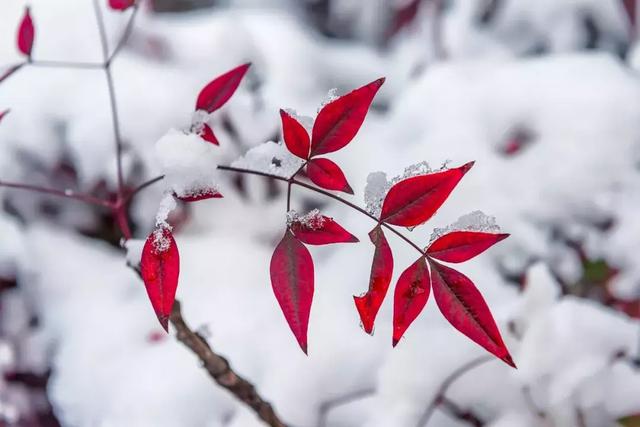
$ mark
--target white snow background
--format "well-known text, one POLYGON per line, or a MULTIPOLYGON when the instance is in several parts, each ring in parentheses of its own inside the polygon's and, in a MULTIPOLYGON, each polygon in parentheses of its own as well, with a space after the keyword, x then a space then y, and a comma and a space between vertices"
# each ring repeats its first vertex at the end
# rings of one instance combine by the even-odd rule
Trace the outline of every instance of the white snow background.
MULTIPOLYGON (((359 133, 350 145, 329 157, 342 167, 362 207, 369 172, 384 171, 389 178, 424 160, 436 169, 447 160, 451 166, 477 161, 433 220, 409 233, 418 244, 427 245, 432 232, 477 209, 493 217, 510 238, 459 268, 479 286, 498 323, 519 370, 494 360, 467 373, 455 383, 446 396, 484 418, 489 426, 581 426, 614 426, 617 418, 640 412, 640 373, 628 360, 639 355, 640 322, 595 300, 561 295, 559 282, 575 283, 583 276, 583 263, 567 241, 578 241, 589 260, 604 260, 619 271, 610 288, 618 299, 640 298, 640 58, 633 45, 626 60, 616 56, 616 43, 627 40, 628 25, 620 2, 612 0, 506 1, 490 28, 476 25, 483 0, 451 0, 440 25, 447 59, 437 59, 432 48, 431 16, 425 7, 412 25, 380 49, 380 22, 400 0, 333 0, 328 19, 350 18, 355 39, 337 40, 320 36, 303 13, 304 0, 228 0, 220 7, 179 14, 155 15, 143 6, 130 41, 113 65, 123 137, 129 147, 123 162, 130 177, 137 161, 144 171, 140 180, 158 175, 167 159, 153 150, 157 141, 171 130, 188 128, 199 89, 212 78, 244 62, 253 62, 247 80, 224 108, 209 119, 221 144, 207 151, 215 163, 259 166, 282 147, 273 142, 280 126, 279 108, 290 108, 312 118, 332 87, 342 94, 382 76, 388 77, 359 133), (587 36, 579 18, 586 11, 596 18, 603 37, 595 50, 581 50, 587 36), (520 128, 531 132, 533 141, 513 156, 502 154, 509 135, 520 128), (530 54, 541 38, 547 43, 543 55, 530 54), (507 278, 525 275, 523 292, 507 278), (547 415, 544 421, 534 413, 531 401, 547 415), (238 135, 231 135, 222 120, 231 122, 238 135)), ((359 213, 295 187, 292 208, 322 203, 321 210, 361 239, 361 243, 311 249, 316 267, 316 289, 309 329, 309 358, 300 351, 278 307, 269 282, 269 259, 286 223, 285 193, 270 199, 264 178, 247 176, 245 196, 235 190, 230 175, 216 175, 222 198, 198 202, 175 233, 182 259, 178 294, 187 323, 205 333, 212 348, 229 359, 235 370, 252 381, 287 423, 297 427, 318 427, 320 409, 325 401, 365 389, 376 389, 373 394, 329 412, 326 426, 414 427, 448 374, 485 352, 448 325, 431 300, 395 350, 391 348, 392 288, 379 314, 373 338, 362 331, 352 297, 366 291, 373 248, 365 235, 375 224, 359 213)), ((46 393, 62 426, 101 427, 249 427, 261 425, 254 415, 208 378, 194 357, 171 336, 153 340, 160 329, 141 282, 125 264, 139 259, 141 241, 128 241, 129 253, 76 231, 94 226, 95 214, 76 202, 67 202, 57 222, 29 210, 30 198, 0 187, 0 198, 12 196, 27 214, 24 222, 6 212, 0 213, 0 277, 17 277, 18 287, 1 293, 0 370, 52 371, 46 393), (39 318, 37 327, 29 326, 29 315, 39 318)), ((74 161, 81 189, 116 184, 113 132, 103 72, 26 67, 0 85, 0 110, 12 108, 0 125, 0 180, 47 183, 30 165, 53 167, 64 153, 74 161)), ((99 62, 100 45, 90 0, 31 0, 29 4, 36 26, 35 59, 99 62)), ((6 0, 0 5, 0 66, 20 62, 15 46, 15 33, 25 2, 6 0)), ((143 192, 132 207, 139 240, 152 230, 165 187, 161 183, 143 192)), ((26 405, 26 393, 0 379, 0 419, 16 420, 26 405)), ((388 233, 395 257, 394 279, 415 260, 415 251, 388 233)), ((104 10, 112 47, 123 30, 127 15, 104 10)), ((466 425, 437 410, 428 427, 466 425)), ((199 169, 209 161, 192 152, 199 169)))

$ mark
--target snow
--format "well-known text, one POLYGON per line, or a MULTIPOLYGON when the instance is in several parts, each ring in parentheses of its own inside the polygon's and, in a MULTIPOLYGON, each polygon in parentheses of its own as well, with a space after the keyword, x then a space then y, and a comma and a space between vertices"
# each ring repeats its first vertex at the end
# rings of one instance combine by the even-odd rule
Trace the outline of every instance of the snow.
POLYGON ((236 168, 247 169, 275 175, 285 178, 289 178, 295 174, 303 164, 303 160, 291 154, 281 142, 268 141, 253 148, 246 152, 244 156, 234 161, 231 165, 236 168))
POLYGON ((442 228, 434 228, 430 238, 430 242, 434 242, 437 238, 454 231, 472 231, 492 233, 499 233, 502 229, 497 225, 495 217, 486 215, 483 211, 476 210, 460 217, 454 223, 442 228))
POLYGON ((211 190, 218 191, 217 163, 218 154, 215 146, 206 142, 196 134, 171 129, 155 143, 155 152, 159 163, 161 164, 167 187, 173 191, 178 197, 194 196, 211 190))
POLYGON ((290 210, 287 214, 287 225, 290 226, 297 223, 303 226, 312 230, 316 230, 322 228, 325 220, 324 216, 321 215, 319 209, 314 209, 303 215, 300 215, 296 210, 290 210))

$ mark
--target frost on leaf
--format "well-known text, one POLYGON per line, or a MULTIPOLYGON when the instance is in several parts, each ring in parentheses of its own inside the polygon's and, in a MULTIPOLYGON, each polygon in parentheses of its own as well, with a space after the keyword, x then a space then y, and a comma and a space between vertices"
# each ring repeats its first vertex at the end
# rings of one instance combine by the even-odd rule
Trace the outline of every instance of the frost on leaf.
POLYGON ((370 239, 375 247, 370 276, 368 291, 364 295, 358 296, 354 296, 354 301, 357 309, 364 329, 366 333, 372 334, 374 325, 375 319, 385 297, 393 274, 393 258, 392 253, 381 226, 377 225, 369 234, 370 239))
POLYGON ((155 152, 163 171, 168 187, 179 198, 187 200, 195 198, 199 200, 204 194, 215 198, 214 194, 219 194, 217 175, 217 149, 211 144, 204 143, 198 135, 172 129, 155 144, 155 152))
POLYGON ((434 228, 430 238, 430 243, 442 236, 453 231, 473 231, 489 233, 500 233, 501 229, 497 223, 495 217, 486 215, 483 211, 476 210, 460 217, 454 223, 442 228, 434 228))
POLYGON ((307 334, 310 311, 314 292, 314 270, 313 261, 307 248, 287 229, 283 238, 276 248, 272 256, 270 266, 270 274, 273 291, 287 322, 303 352, 307 355, 307 334))
POLYGON ((33 22, 30 13, 30 8, 26 6, 23 17, 19 26, 17 36, 17 46, 20 52, 25 55, 30 57, 31 55, 34 40, 35 36, 35 30, 33 22))
POLYGON ((515 365, 504 343, 491 313, 484 299, 471 280, 459 272, 429 259, 431 270, 431 281, 435 300, 440 311, 449 322, 453 326, 469 338, 509 365, 515 368, 515 365))
POLYGON ((407 227, 416 227, 431 218, 448 197, 459 182, 472 166, 473 161, 457 168, 450 169, 424 175, 419 175, 404 179, 392 185, 385 197, 382 207, 380 219, 390 224, 407 227))
POLYGON ((406 331, 411 324, 423 310, 427 302, 430 292, 430 280, 428 268, 424 257, 421 257, 403 272, 397 282, 394 295, 393 332, 392 345, 395 347, 406 331))
POLYGON ((354 243, 359 241, 357 238, 347 231, 330 217, 325 216, 320 214, 319 210, 315 209, 304 215, 299 215, 296 211, 292 210, 287 213, 287 225, 295 236, 297 238, 304 243, 314 245, 320 245, 336 243, 354 243))
POLYGON ((145 243, 142 253, 140 265, 141 273, 148 295, 160 324, 167 332, 169 318, 174 303, 179 274, 179 255, 177 246, 169 228, 159 227, 150 234, 145 243))
POLYGON ((318 114, 322 109, 323 108, 330 103, 338 99, 339 97, 337 88, 333 88, 328 91, 328 92, 325 98, 321 103, 317 110, 318 114))
POLYGON ((281 177, 288 178, 295 174, 303 164, 303 160, 290 153, 283 144, 271 141, 259 145, 246 152, 244 156, 236 160, 232 164, 233 167, 244 169, 248 169, 276 175, 281 177))

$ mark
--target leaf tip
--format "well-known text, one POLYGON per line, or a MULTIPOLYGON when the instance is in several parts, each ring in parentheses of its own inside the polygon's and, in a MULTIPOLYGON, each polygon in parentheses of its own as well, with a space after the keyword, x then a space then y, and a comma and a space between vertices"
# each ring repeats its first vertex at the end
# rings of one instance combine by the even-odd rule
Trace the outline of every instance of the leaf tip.
POLYGON ((370 314, 367 309, 367 296, 357 296, 353 296, 357 311, 358 311, 362 326, 366 334, 373 335, 373 320, 370 314))
POLYGON ((345 183, 345 188, 344 186, 343 192, 348 193, 346 194, 354 195, 354 192, 351 186, 347 183, 345 183))
POLYGON ((510 354, 508 353, 503 357, 500 359, 510 366, 515 369, 518 369, 510 354))
POLYGON ((379 87, 383 85, 386 80, 386 77, 382 77, 374 81, 375 85, 379 87))
POLYGON ((472 161, 470 162, 469 162, 460 167, 461 170, 463 174, 465 174, 474 166, 475 162, 476 161, 472 161))
POLYGON ((400 340, 400 338, 398 338, 394 337, 393 339, 392 337, 392 347, 394 348, 396 347, 400 340))
POLYGON ((169 317, 165 315, 161 315, 157 317, 162 327, 165 331, 167 334, 168 332, 168 327, 169 317))

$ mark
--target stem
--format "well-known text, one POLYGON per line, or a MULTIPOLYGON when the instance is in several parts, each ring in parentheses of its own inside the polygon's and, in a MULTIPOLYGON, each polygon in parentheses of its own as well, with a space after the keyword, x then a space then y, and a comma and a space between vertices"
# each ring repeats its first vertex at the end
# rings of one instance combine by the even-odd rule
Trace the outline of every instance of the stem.
POLYGON ((333 199, 357 211, 366 216, 395 234, 415 249, 422 255, 424 255, 424 251, 416 244, 397 230, 386 223, 382 222, 377 218, 362 208, 346 200, 339 196, 314 186, 297 180, 292 178, 286 178, 276 175, 264 172, 247 169, 219 165, 217 168, 224 171, 230 171, 267 177, 300 186, 333 199))
POLYGON ((340 406, 365 398, 374 394, 376 390, 373 388, 366 388, 364 389, 358 390, 336 398, 334 399, 328 400, 322 403, 319 408, 319 417, 317 427, 326 427, 328 414, 333 408, 340 406))
POLYGON ((34 185, 1 181, 0 182, 0 187, 23 190, 56 196, 69 199, 81 201, 92 205, 104 207, 113 207, 111 202, 89 195, 90 194, 79 193, 69 190, 60 190, 42 187, 34 185))
POLYGON ((127 195, 126 195, 124 199, 127 203, 138 193, 144 189, 164 179, 164 175, 161 175, 149 180, 144 182, 137 187, 133 190, 127 195))
MULTIPOLYGON (((458 413, 452 408, 457 406, 453 402, 447 399, 445 395, 452 384, 463 375, 469 371, 477 367, 495 359, 490 356, 483 356, 472 360, 461 366, 453 372, 443 381, 436 394, 417 424, 418 427, 425 427, 438 406, 442 404, 455 414, 458 413)), ((466 412, 467 417, 472 416, 471 412, 467 411, 466 412)), ((474 415, 473 418, 478 419, 474 415)), ((464 420, 471 421, 466 418, 464 420)))
POLYGON ((291 191, 292 185, 294 181, 295 176, 306 166, 308 162, 306 160, 288 180, 287 183, 287 193, 286 208, 286 212, 289 212, 291 209, 290 204, 291 206, 291 191))
POLYGON ((116 47, 109 57, 106 61, 105 66, 109 67, 116 56, 128 40, 133 28, 133 24, 137 13, 139 8, 139 3, 137 2, 133 5, 133 10, 130 16, 125 29, 116 47))
POLYGON ((31 60, 28 64, 32 66, 41 67, 61 68, 82 69, 103 69, 105 65, 101 63, 79 62, 52 61, 45 60, 31 60))
POLYGON ((271 405, 260 396, 253 385, 234 371, 225 358, 215 353, 203 337, 191 330, 182 317, 180 301, 176 300, 171 313, 170 320, 176 331, 176 338, 196 355, 212 379, 218 384, 227 390, 253 410, 257 416, 269 426, 274 427, 286 427, 286 425, 278 416, 271 405))

